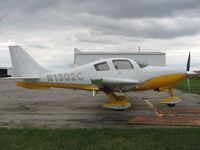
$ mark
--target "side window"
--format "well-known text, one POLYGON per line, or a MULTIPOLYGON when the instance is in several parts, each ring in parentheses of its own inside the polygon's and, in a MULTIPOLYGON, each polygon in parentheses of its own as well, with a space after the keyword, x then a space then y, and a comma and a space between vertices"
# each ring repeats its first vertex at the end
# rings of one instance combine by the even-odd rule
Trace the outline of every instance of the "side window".
POLYGON ((133 69, 133 66, 130 61, 126 60, 113 60, 113 62, 115 69, 119 70, 124 69, 133 69))
POLYGON ((103 63, 95 64, 94 66, 96 70, 97 71, 108 71, 109 69, 109 67, 107 63, 105 62, 101 62, 103 63))

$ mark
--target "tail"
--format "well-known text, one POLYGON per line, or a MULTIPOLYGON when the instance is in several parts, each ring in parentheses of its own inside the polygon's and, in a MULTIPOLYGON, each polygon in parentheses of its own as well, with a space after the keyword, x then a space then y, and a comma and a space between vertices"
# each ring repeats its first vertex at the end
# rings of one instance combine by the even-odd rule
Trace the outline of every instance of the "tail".
POLYGON ((9 46, 9 50, 12 63, 13 69, 13 76, 16 77, 38 77, 48 72, 47 70, 42 67, 30 56, 19 46, 9 46))

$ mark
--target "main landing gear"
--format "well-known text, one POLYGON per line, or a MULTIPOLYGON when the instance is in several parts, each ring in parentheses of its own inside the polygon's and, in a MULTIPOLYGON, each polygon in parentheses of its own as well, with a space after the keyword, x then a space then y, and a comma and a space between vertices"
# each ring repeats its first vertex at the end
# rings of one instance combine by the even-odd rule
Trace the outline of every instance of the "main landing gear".
POLYGON ((111 91, 103 91, 108 97, 108 98, 112 101, 108 103, 103 105, 103 107, 116 110, 124 110, 130 107, 131 105, 128 101, 128 97, 124 96, 119 96, 115 95, 115 93, 111 91))
POLYGON ((168 91, 168 95, 169 93, 170 97, 165 98, 161 100, 160 99, 160 103, 167 104, 169 108, 170 107, 174 107, 177 103, 181 102, 181 99, 178 97, 174 97, 173 94, 173 88, 169 88, 168 91))

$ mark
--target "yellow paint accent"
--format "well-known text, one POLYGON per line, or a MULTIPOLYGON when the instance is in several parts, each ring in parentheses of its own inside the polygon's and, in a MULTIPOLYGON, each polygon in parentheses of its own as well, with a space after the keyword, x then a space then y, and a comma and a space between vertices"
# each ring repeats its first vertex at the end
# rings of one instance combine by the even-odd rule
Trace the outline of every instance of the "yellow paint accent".
POLYGON ((176 103, 174 104, 181 102, 181 99, 178 97, 169 97, 165 98, 161 100, 160 99, 160 103, 170 104, 171 103, 176 103))
POLYGON ((30 89, 48 89, 51 87, 40 85, 42 84, 37 84, 33 83, 35 84, 31 83, 21 82, 16 82, 16 86, 17 86, 30 89))
POLYGON ((116 95, 112 92, 104 92, 107 96, 112 102, 116 102, 118 99, 116 95))
POLYGON ((121 109, 125 109, 131 106, 131 104, 129 102, 125 101, 116 101, 114 102, 108 103, 103 105, 103 107, 111 109, 116 109, 120 110, 121 109))
POLYGON ((94 85, 86 84, 59 84, 47 83, 31 82, 33 83, 25 82, 16 82, 16 85, 22 87, 32 89, 48 89, 52 87, 57 88, 69 88, 74 89, 89 90, 99 90, 99 88, 94 85))
POLYGON ((173 88, 168 88, 168 93, 172 98, 173 96, 173 90, 174 92, 173 88))
POLYGON ((112 102, 123 101, 128 101, 128 97, 126 96, 118 96, 113 93, 114 92, 108 91, 110 92, 104 92, 112 102))
POLYGON ((162 86, 164 87, 159 87, 159 92, 161 92, 165 90, 170 88, 170 86, 162 86))
POLYGON ((106 92, 104 90, 104 92, 108 97, 111 101, 112 102, 103 105, 103 107, 107 108, 120 110, 121 109, 125 109, 131 106, 131 105, 128 101, 128 97, 124 96, 118 96, 114 94, 114 93, 110 91, 106 92))
POLYGON ((165 75, 154 78, 147 81, 137 87, 136 86, 136 90, 140 91, 141 90, 148 90, 157 88, 162 87, 172 86, 176 83, 180 81, 185 79, 186 78, 186 74, 173 74, 169 75, 165 75))
POLYGON ((124 96, 118 96, 113 93, 114 92, 104 92, 112 102, 121 101, 128 101, 128 97, 124 96))
POLYGON ((119 96, 117 97, 119 101, 128 101, 128 97, 126 96, 119 96))

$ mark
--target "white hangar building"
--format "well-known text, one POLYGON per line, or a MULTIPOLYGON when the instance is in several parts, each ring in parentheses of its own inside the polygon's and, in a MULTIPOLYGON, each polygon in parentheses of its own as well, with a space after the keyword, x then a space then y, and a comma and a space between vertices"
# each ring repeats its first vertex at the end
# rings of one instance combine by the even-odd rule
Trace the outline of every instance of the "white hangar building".
POLYGON ((165 66, 166 64, 166 55, 165 53, 157 52, 83 52, 78 49, 75 48, 74 51, 74 65, 77 66, 78 66, 89 63, 94 61, 103 59, 108 58, 128 58, 138 60, 148 64, 152 66, 165 66))

